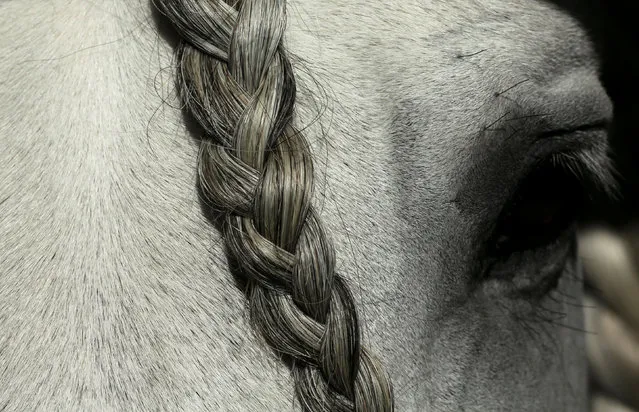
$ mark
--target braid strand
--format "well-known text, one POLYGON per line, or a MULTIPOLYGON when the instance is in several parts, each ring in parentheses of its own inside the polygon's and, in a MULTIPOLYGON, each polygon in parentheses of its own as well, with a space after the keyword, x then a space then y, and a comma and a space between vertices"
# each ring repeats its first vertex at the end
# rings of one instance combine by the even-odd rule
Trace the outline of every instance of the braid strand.
POLYGON ((183 102, 204 130, 205 135, 200 147, 198 167, 201 188, 208 202, 223 215, 222 230, 228 251, 239 265, 238 272, 247 282, 246 293, 251 322, 277 354, 291 358, 297 397, 304 411, 393 411, 393 397, 391 383, 381 364, 360 342, 360 331, 354 299, 344 279, 336 273, 334 250, 311 203, 313 187, 313 169, 310 149, 303 135, 292 126, 296 90, 293 70, 282 46, 286 19, 285 0, 155 0, 156 6, 171 22, 183 40, 177 51, 178 81, 183 102))

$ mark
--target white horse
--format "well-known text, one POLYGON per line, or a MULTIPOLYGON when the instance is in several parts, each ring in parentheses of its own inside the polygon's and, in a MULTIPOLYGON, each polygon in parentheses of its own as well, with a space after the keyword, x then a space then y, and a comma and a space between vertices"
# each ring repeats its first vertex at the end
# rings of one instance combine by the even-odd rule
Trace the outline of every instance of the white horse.
MULTIPOLYGON (((583 27, 563 9, 541 0, 289 1, 283 41, 273 34, 282 28, 277 0, 221 6, 220 0, 157 1, 167 19, 147 1, 5 0, 0 3, 0 305, 0 411, 101 410, 271 411, 322 410, 309 405, 324 398, 345 410, 464 411, 584 411, 587 399, 579 265, 574 253, 575 173, 581 182, 607 185, 606 127, 612 106, 598 79, 597 57, 583 27), (187 73, 193 66, 210 64, 237 81, 239 108, 263 87, 247 85, 254 62, 241 51, 224 49, 232 41, 272 52, 281 67, 285 50, 297 83, 294 118, 282 116, 283 134, 310 144, 314 165, 313 215, 333 241, 338 275, 323 323, 309 315, 315 302, 291 299, 286 280, 275 295, 274 323, 301 318, 310 337, 308 354, 283 350, 286 331, 266 329, 252 299, 252 323, 245 302, 263 287, 250 276, 238 282, 229 267, 248 265, 240 255, 227 256, 229 225, 216 225, 198 190, 197 147, 224 123, 208 125, 190 111, 206 108, 191 95, 178 96, 175 79, 180 70, 197 92, 207 78, 187 73), (316 356, 331 356, 356 341, 346 360, 325 361, 316 356), (355 326, 348 299, 338 294, 350 289, 359 318, 355 326), (187 41, 179 61, 173 55, 181 40, 187 41), (325 333, 313 344, 315 330, 325 333)), ((222 208, 222 216, 259 213, 222 208)), ((247 131, 230 130, 228 139, 241 139, 247 131)), ((264 161, 281 146, 264 148, 264 161)), ((263 61, 266 78, 275 63, 263 61)))

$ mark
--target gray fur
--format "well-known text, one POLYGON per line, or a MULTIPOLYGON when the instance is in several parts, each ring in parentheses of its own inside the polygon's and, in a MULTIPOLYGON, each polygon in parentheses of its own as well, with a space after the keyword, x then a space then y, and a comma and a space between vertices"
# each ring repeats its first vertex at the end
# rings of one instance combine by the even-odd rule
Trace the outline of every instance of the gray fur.
MULTIPOLYGON (((583 30, 566 14, 543 1, 466 0, 398 2, 290 0, 284 43, 290 52, 298 89, 295 124, 311 143, 317 177, 314 204, 336 247, 336 267, 351 287, 360 316, 363 342, 380 358, 393 381, 397 411, 583 411, 586 404, 585 360, 581 327, 579 265, 571 259, 558 291, 536 304, 508 298, 497 281, 469 290, 481 257, 477 241, 522 173, 536 134, 556 128, 565 129, 610 118, 610 103, 597 79, 596 59, 583 30), (549 114, 542 122, 512 120, 497 128, 489 127, 510 111, 513 120, 529 114, 549 114), (566 312, 564 319, 550 318, 554 312, 566 312)), ((101 3, 77 0, 6 0, 0 3, 0 145, 0 408, 9 411, 52 410, 144 410, 299 411, 289 370, 248 324, 244 295, 230 275, 220 235, 203 214, 196 187, 198 143, 187 129, 174 87, 173 39, 160 35, 149 3, 114 0, 101 3)), ((542 256, 528 256, 506 268, 524 280, 554 265, 562 250, 542 256)), ((602 163, 604 144, 592 144, 590 160, 602 163)))

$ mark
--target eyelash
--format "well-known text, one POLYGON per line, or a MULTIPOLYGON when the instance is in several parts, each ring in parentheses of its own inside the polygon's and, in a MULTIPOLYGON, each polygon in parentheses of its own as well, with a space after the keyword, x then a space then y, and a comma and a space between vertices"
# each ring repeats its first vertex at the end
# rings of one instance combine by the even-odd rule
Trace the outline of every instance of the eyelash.
POLYGON ((517 188, 514 195, 507 203, 498 219, 489 242, 489 254, 496 258, 505 258, 515 253, 538 249, 550 245, 574 226, 589 199, 588 194, 599 191, 597 185, 588 178, 591 174, 580 162, 565 160, 574 158, 568 156, 554 155, 549 160, 539 163, 517 188), (542 222, 534 219, 545 216, 536 208, 550 208, 549 222, 542 222))

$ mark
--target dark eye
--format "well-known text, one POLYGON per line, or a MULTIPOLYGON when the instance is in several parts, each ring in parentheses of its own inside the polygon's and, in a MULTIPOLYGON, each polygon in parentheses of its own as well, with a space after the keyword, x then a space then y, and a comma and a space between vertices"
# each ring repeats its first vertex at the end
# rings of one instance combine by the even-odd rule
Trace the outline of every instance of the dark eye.
POLYGON ((497 255, 510 254, 520 251, 539 248, 552 243, 564 233, 571 229, 584 203, 584 191, 580 182, 573 174, 550 162, 539 166, 530 175, 521 182, 514 196, 502 212, 495 230, 492 243, 493 250, 497 255))

